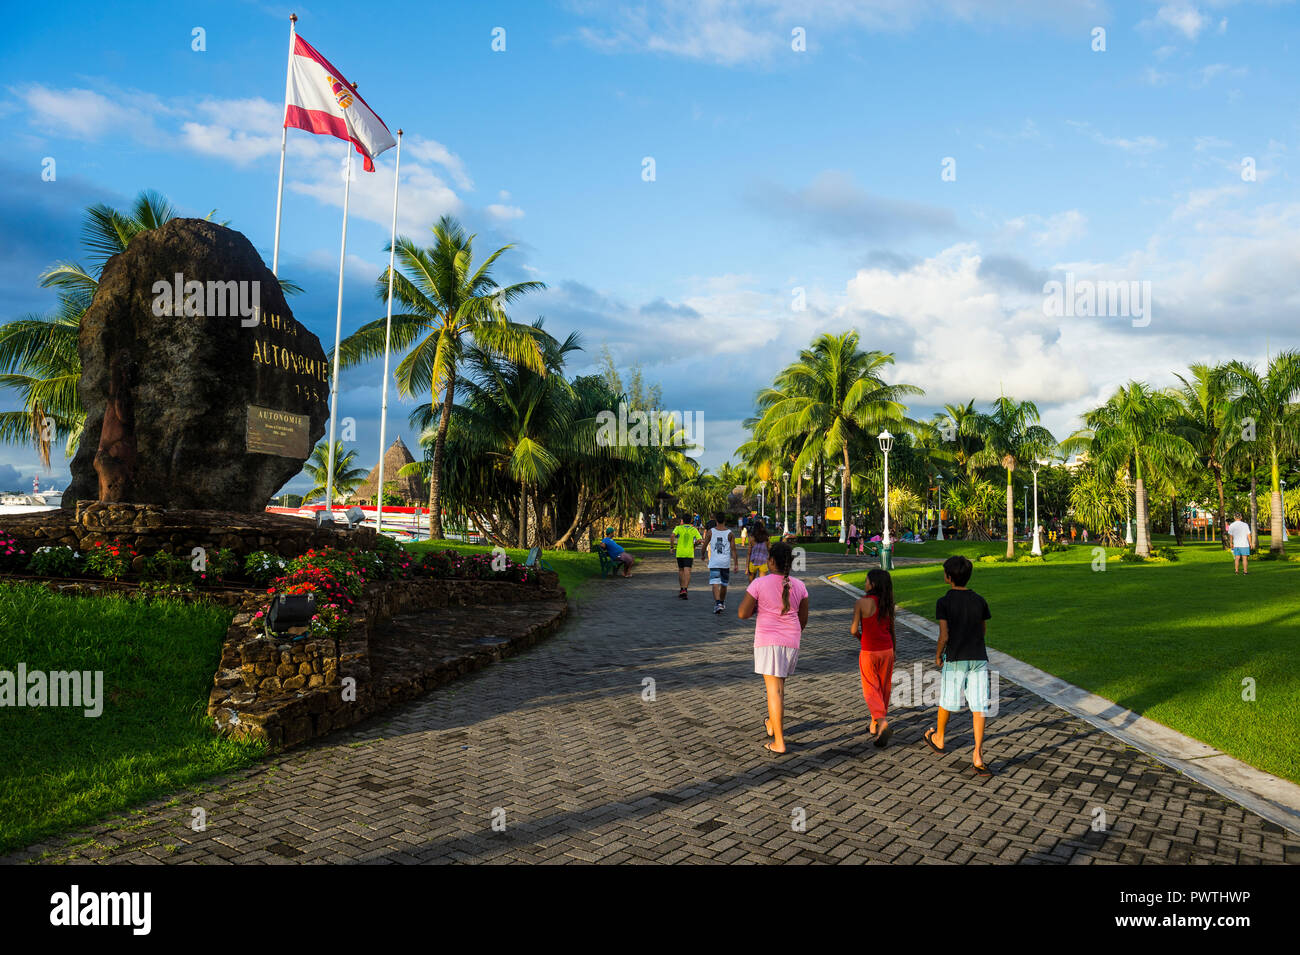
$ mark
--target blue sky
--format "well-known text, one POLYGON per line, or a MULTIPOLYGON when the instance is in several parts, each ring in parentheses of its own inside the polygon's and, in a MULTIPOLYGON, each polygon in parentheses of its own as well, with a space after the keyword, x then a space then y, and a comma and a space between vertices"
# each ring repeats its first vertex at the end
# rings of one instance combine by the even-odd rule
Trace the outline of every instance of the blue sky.
MULTIPOLYGON (((419 238, 443 211, 459 215, 486 250, 514 241, 499 277, 550 285, 515 313, 561 334, 577 328, 588 350, 571 369, 595 362, 603 345, 662 385, 667 408, 704 412, 707 465, 716 466, 736 447, 756 392, 818 332, 857 328, 865 346, 895 352, 894 378, 927 388, 917 409, 1005 392, 1036 401, 1059 436, 1074 428, 1077 414, 1132 376, 1162 385, 1190 362, 1246 358, 1297 345, 1300 208, 1296 188, 1300 16, 1293 2, 907 0, 661 3, 390 3, 379 12, 325 3, 294 7, 258 3, 63 4, 59 23, 32 5, 9 12, 0 44, 7 94, 0 103, 7 136, 0 201, 0 279, 7 318, 51 305, 35 277, 54 260, 77 257, 80 210, 96 200, 125 205, 141 188, 159 189, 187 214, 217 213, 270 257, 289 10, 299 13, 299 32, 350 77, 391 128, 405 128, 399 231, 419 238), (1151 282, 1151 323, 1138 328, 1124 316, 1061 318, 1043 314, 1044 283, 1071 274, 1080 280, 1151 282), (206 30, 206 51, 191 50, 193 28, 206 30), (44 158, 56 160, 57 180, 41 181, 44 158), (495 27, 505 29, 505 51, 491 49, 495 27), (1093 50, 1095 28, 1105 29, 1105 52, 1093 50), (654 158, 655 180, 642 178, 644 158, 654 158), (951 157, 956 179, 940 176, 951 157)), ((308 289, 292 306, 328 346, 332 342, 339 244, 342 142, 290 130, 281 272, 308 289)), ((353 186, 343 331, 383 314, 372 285, 386 261, 392 153, 353 186)), ((368 467, 377 457, 378 366, 344 372, 339 415, 357 418, 359 456, 368 467)), ((39 462, 27 448, 0 448, 0 487, 29 486, 39 462)), ((391 403, 389 413, 414 449, 403 405, 391 403)), ((43 479, 66 480, 65 461, 43 479)))

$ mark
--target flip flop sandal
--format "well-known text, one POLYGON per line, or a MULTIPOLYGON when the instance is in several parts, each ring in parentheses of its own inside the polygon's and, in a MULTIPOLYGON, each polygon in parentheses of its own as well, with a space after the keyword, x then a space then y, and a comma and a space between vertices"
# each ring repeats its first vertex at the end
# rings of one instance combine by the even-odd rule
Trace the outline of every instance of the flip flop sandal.
POLYGON ((777 751, 772 748, 770 743, 764 743, 763 747, 770 756, 778 757, 787 755, 789 751, 783 752, 777 751))
POLYGON ((992 771, 986 765, 982 766, 979 766, 972 764, 972 768, 976 777, 990 777, 994 775, 992 771))
POLYGON ((936 753, 942 755, 946 754, 946 749, 942 749, 933 743, 931 737, 935 730, 933 728, 925 732, 924 739, 925 743, 936 753))
POLYGON ((874 744, 875 748, 886 748, 893 733, 893 726, 887 723, 882 732, 876 738, 874 744))

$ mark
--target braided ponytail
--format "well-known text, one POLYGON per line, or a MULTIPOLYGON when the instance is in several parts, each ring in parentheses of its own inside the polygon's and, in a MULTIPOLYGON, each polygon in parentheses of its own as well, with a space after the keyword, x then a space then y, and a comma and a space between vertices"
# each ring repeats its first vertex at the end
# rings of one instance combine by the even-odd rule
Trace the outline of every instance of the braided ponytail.
POLYGON ((769 554, 770 558, 776 565, 779 572, 783 574, 782 609, 782 616, 790 611, 789 593, 790 589, 790 572, 793 561, 793 551, 790 545, 784 542, 780 542, 771 546, 769 554))

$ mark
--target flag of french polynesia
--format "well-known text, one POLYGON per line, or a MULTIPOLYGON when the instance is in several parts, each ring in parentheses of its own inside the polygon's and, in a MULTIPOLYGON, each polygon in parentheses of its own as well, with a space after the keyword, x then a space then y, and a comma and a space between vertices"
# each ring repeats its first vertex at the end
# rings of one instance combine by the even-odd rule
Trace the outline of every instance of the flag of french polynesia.
POLYGON ((373 158, 397 144, 387 127, 336 68, 300 36, 296 36, 287 84, 284 126, 298 128, 317 134, 328 135, 352 142, 364 159, 364 170, 374 172, 373 158))

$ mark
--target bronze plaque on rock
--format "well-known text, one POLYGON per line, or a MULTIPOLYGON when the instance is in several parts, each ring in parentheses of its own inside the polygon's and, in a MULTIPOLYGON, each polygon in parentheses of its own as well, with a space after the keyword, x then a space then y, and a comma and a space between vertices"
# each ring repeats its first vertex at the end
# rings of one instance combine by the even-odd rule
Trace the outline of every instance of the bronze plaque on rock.
POLYGON ((247 416, 247 452, 253 453, 271 454, 305 461, 310 453, 310 416, 249 405, 247 416))

